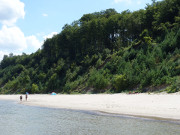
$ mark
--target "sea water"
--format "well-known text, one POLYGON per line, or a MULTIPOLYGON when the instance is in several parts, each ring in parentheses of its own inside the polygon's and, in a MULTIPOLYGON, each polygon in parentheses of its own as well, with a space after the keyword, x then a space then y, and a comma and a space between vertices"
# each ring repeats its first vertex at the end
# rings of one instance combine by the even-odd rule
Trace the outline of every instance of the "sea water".
POLYGON ((38 107, 27 106, 10 101, 0 101, 0 135, 180 135, 180 122, 176 121, 168 121, 149 119, 132 117, 117 115, 105 114, 97 112, 71 110, 61 109, 57 109, 38 107))

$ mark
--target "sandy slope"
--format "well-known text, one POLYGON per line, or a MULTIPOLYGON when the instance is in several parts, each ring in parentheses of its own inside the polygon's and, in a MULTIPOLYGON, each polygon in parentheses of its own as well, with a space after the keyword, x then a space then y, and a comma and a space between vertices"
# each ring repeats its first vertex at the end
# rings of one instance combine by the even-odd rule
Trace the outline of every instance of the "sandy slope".
POLYGON ((124 94, 97 94, 87 95, 89 94, 81 95, 29 95, 28 100, 29 101, 25 101, 25 97, 23 94, 23 100, 21 103, 19 100, 19 95, 0 95, 0 99, 3 100, 13 100, 26 105, 41 106, 45 107, 62 108, 73 109, 84 110, 101 111, 111 113, 124 114, 129 115, 144 116, 151 117, 155 117, 180 120, 180 95, 179 93, 177 94, 124 94))

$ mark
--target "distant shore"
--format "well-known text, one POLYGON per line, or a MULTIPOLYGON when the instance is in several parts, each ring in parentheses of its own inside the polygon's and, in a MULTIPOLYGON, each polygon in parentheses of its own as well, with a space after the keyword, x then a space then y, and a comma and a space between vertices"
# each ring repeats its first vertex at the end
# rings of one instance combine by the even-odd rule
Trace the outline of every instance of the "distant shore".
POLYGON ((96 111, 110 113, 125 115, 129 115, 141 117, 146 117, 150 118, 163 119, 180 120, 180 93, 170 94, 151 94, 143 93, 141 94, 93 94, 71 95, 67 95, 59 94, 55 95, 39 94, 29 94, 27 102, 25 99, 25 95, 23 95, 23 101, 19 102, 19 96, 21 95, 0 95, 0 100, 11 100, 16 101, 21 104, 33 106, 49 107, 54 108, 61 108, 70 109, 83 110, 96 111))

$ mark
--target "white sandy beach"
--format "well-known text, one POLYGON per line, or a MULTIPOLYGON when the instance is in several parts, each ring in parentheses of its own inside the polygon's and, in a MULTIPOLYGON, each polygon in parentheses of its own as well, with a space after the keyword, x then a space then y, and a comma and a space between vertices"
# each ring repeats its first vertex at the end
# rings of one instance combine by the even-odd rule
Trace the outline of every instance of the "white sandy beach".
POLYGON ((29 95, 28 100, 29 101, 25 101, 25 95, 23 95, 23 100, 21 103, 19 100, 19 96, 21 95, 0 95, 0 100, 12 100, 22 104, 34 106, 50 107, 55 108, 77 109, 80 110, 103 111, 102 112, 121 114, 126 115, 138 116, 149 117, 180 120, 180 93, 174 94, 121 94, 95 94, 89 95, 91 94, 79 95, 46 95, 40 94, 42 95, 29 95))

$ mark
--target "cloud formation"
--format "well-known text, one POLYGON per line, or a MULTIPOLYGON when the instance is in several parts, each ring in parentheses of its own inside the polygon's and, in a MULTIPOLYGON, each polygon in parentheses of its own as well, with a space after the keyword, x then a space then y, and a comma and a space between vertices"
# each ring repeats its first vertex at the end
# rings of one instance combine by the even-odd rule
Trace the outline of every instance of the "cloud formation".
POLYGON ((48 15, 49 14, 43 13, 42 16, 47 17, 48 15))
POLYGON ((44 39, 51 38, 55 35, 59 34, 57 33, 59 32, 53 32, 45 36, 43 36, 44 39))
POLYGON ((1 30, 0 31, 0 46, 1 50, 6 51, 13 52, 18 51, 31 50, 35 51, 41 47, 41 43, 40 42, 36 37, 32 35, 32 36, 25 37, 24 34, 18 27, 14 26, 11 27, 3 26, 1 30))
POLYGON ((33 51, 33 52, 41 48, 42 44, 36 37, 36 36, 33 35, 31 36, 26 37, 27 49, 33 51))
POLYGON ((20 18, 24 18, 25 14, 24 7, 24 3, 20 2, 20 0, 0 0, 0 23, 2 23, 4 25, 12 25, 20 18))
POLYGON ((23 53, 21 52, 30 53, 34 52, 38 49, 41 48, 42 43, 33 35, 29 36, 26 37, 19 27, 16 26, 17 19, 24 18, 25 14, 24 7, 25 7, 24 3, 19 0, 0 0, 0 24, 2 24, 2 28, 0 28, 0 61, 2 60, 4 55, 9 55, 7 54, 12 53, 16 55, 21 54, 23 53))
MULTIPOLYGON (((21 30, 21 29, 15 26, 11 26, 7 27, 5 24, 0 31, 0 61, 2 60, 4 55, 8 55, 12 52, 14 55, 18 55, 22 54, 22 52, 29 54, 36 51, 36 50, 40 49, 43 43, 38 40, 35 35, 28 36, 26 37, 22 31, 21 30)), ((53 32, 45 36, 43 36, 44 39, 51 38, 55 35, 59 33, 56 32, 53 32)))
POLYGON ((27 48, 26 41, 25 36, 24 38, 24 33, 17 27, 16 26, 10 27, 8 27, 4 25, 0 31, 0 46, 1 50, 12 51, 22 51, 22 50, 27 48))
POLYGON ((8 55, 10 53, 8 52, 0 51, 0 61, 3 59, 4 55, 8 55))

